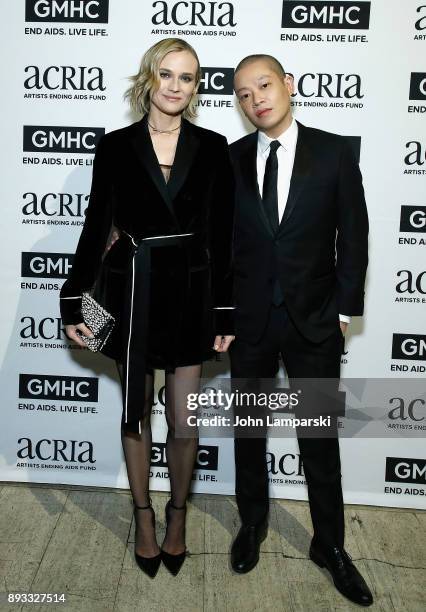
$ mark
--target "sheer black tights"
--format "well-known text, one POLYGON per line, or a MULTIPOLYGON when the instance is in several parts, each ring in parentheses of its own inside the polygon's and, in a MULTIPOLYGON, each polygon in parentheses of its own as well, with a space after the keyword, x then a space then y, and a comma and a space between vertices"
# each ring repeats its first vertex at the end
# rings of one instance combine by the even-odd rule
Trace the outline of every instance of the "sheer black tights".
MULTIPOLYGON (((168 430, 166 444, 166 454, 169 471, 171 496, 171 501, 174 506, 181 507, 185 505, 190 487, 196 455, 198 441, 195 428, 187 426, 186 419, 188 412, 186 407, 187 393, 198 393, 201 370, 201 364, 176 368, 174 373, 166 373, 165 408, 168 430)), ((130 487, 135 504, 144 507, 149 505, 149 479, 152 439, 150 419, 153 400, 154 379, 152 374, 147 374, 145 381, 145 400, 140 434, 122 431, 122 442, 130 487)), ((136 553, 146 557, 155 556, 159 551, 152 523, 152 514, 150 510, 136 510, 137 531, 136 536, 136 553)), ((171 554, 177 554, 185 550, 185 511, 170 508, 170 521, 162 547, 171 554)), ((117 364, 120 375, 122 377, 122 366, 117 364)))
MULTIPOLYGON (((166 443, 166 452, 170 478, 171 502, 175 507, 184 507, 190 488, 196 455, 198 442, 197 431, 192 427, 188 426, 187 419, 189 413, 187 409, 187 399, 188 393, 198 393, 201 373, 201 365, 195 365, 177 368, 174 373, 166 373, 166 417, 168 428, 166 443)), ((170 520, 162 547, 169 554, 177 554, 185 551, 185 535, 184 531, 186 514, 185 510, 177 510, 170 506, 169 514, 170 520)))

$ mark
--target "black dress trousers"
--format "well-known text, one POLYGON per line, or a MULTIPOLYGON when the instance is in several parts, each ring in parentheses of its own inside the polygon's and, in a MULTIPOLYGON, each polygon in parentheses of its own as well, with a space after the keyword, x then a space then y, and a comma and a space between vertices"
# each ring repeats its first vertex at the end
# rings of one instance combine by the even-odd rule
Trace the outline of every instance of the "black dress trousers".
MULTIPOLYGON (((322 343, 315 344, 305 339, 299 332, 289 317, 285 305, 271 306, 266 327, 258 343, 250 344, 237 336, 230 349, 232 378, 239 384, 252 388, 259 379, 272 379, 278 373, 280 353, 291 385, 292 379, 331 379, 335 382, 340 377, 340 360, 344 339, 337 319, 335 332, 322 343)), ((306 437, 303 431, 297 430, 298 442, 308 488, 308 494, 314 531, 314 540, 320 544, 343 546, 344 534, 344 518, 339 447, 336 418, 331 416, 332 428, 326 437, 306 437)), ((236 495, 239 512, 244 525, 253 525, 259 523, 267 516, 269 504, 268 485, 268 473, 266 459, 266 431, 258 437, 241 437, 235 430, 236 495)))

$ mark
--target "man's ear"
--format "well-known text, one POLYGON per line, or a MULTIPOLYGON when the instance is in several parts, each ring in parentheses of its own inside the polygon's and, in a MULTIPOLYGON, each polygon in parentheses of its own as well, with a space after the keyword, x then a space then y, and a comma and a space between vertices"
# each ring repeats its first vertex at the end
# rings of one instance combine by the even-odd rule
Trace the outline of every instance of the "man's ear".
POLYGON ((283 81, 287 87, 289 92, 291 95, 294 94, 294 76, 290 73, 286 73, 283 78, 283 81))

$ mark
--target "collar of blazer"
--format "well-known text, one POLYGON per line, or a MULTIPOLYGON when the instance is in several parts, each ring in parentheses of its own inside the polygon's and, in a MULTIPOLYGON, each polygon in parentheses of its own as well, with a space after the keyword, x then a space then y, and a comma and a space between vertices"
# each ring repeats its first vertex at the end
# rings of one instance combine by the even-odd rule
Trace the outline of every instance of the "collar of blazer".
MULTIPOLYGON (((291 215, 304 186, 304 179, 310 174, 311 166, 310 129, 298 122, 298 133, 293 170, 291 178, 289 192, 283 216, 280 223, 276 236, 278 236, 291 215)), ((257 150, 258 130, 248 136, 245 148, 241 155, 241 167, 243 179, 246 183, 249 190, 256 202, 256 208, 263 223, 268 233, 275 236, 265 212, 259 191, 257 179, 257 150)))
POLYGON ((173 166, 168 183, 164 180, 152 143, 148 128, 147 114, 138 122, 133 124, 130 138, 131 142, 140 162, 147 171, 149 176, 152 180, 176 221, 173 206, 173 200, 183 186, 196 155, 199 147, 199 139, 193 125, 188 121, 182 118, 182 125, 178 139, 173 166))

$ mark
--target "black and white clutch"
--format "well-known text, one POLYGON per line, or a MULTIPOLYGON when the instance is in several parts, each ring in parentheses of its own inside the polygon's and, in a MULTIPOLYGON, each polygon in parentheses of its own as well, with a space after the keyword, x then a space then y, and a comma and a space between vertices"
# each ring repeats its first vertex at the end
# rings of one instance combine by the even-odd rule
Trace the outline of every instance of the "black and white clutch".
POLYGON ((81 310, 85 325, 91 330, 94 336, 93 338, 89 338, 80 333, 81 337, 91 351, 96 352, 100 351, 104 346, 108 339, 114 327, 115 322, 115 318, 109 313, 88 293, 84 291, 82 298, 81 310))

